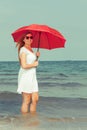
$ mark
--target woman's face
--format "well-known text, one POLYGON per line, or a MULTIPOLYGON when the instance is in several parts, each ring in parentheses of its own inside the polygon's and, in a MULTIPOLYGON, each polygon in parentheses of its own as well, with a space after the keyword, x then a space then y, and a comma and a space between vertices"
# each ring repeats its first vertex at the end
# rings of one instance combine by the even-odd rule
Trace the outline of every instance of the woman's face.
POLYGON ((26 35, 23 41, 25 42, 25 44, 30 46, 31 45, 33 41, 33 37, 31 33, 30 33, 26 35))

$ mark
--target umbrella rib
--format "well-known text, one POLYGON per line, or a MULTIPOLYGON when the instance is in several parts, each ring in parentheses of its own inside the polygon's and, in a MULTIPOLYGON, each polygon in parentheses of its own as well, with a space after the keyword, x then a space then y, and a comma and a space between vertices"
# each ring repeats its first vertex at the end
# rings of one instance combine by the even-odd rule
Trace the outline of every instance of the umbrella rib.
POLYGON ((49 39, 46 33, 45 34, 47 38, 48 43, 47 41, 49 47, 49 51, 51 48, 49 42, 50 44, 49 39))
POLYGON ((38 46, 37 53, 39 51, 40 43, 41 32, 39 32, 38 44, 38 46))

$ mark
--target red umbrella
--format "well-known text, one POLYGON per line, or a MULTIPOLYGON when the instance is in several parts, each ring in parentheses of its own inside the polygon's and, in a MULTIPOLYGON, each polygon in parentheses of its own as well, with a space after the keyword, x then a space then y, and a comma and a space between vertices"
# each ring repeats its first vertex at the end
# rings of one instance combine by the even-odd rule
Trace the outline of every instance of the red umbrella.
POLYGON ((38 48, 38 49, 40 48, 49 49, 49 50, 57 48, 63 48, 65 44, 66 39, 64 37, 60 32, 55 29, 52 28, 46 25, 32 24, 28 26, 24 26, 18 29, 12 33, 12 37, 13 35, 14 42, 18 42, 21 37, 25 34, 29 32, 32 32, 34 37, 34 42, 33 40, 32 47, 34 48, 38 48))

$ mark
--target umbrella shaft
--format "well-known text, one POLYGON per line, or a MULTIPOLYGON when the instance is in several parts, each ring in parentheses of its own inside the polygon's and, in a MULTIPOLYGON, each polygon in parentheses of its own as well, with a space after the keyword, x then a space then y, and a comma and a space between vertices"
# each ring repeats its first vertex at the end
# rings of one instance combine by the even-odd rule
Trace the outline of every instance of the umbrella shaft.
POLYGON ((38 48, 37 51, 39 51, 40 43, 41 32, 39 32, 38 44, 38 48))
MULTIPOLYGON (((41 33, 40 31, 39 34, 38 45, 37 52, 39 52, 40 41, 41 33)), ((38 60, 39 57, 37 56, 36 60, 38 60)))

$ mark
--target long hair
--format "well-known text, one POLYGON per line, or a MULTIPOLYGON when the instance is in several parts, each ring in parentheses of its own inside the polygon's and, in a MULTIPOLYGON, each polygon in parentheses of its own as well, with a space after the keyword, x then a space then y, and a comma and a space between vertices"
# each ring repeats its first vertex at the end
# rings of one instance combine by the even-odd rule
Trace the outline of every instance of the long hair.
POLYGON ((17 43, 16 46, 18 49, 18 56, 20 62, 20 60, 19 54, 21 47, 23 47, 25 44, 24 39, 27 34, 33 34, 30 32, 28 32, 23 35, 22 36, 17 43))

